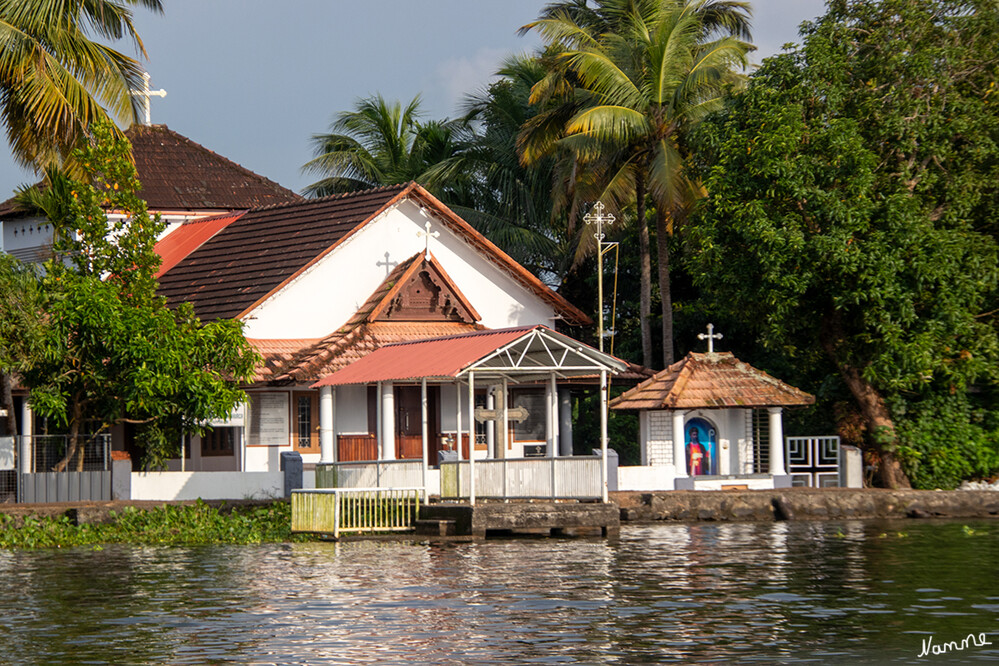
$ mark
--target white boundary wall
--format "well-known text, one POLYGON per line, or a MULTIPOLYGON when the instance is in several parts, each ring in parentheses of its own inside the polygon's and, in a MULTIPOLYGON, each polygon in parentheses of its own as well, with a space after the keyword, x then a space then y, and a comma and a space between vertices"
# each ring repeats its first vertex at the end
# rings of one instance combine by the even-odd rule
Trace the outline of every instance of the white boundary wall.
POLYGON ((201 499, 208 500, 266 499, 274 499, 284 497, 284 472, 167 472, 132 472, 131 477, 131 499, 164 501, 201 499))

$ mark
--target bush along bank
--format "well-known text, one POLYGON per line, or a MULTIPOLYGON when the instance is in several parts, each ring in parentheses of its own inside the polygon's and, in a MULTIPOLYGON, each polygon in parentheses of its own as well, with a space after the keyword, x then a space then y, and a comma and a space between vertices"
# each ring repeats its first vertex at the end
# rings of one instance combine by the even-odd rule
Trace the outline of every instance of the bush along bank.
POLYGON ((272 542, 305 541, 307 537, 291 534, 290 504, 280 501, 264 505, 239 507, 227 506, 212 506, 199 501, 189 505, 169 505, 148 509, 129 507, 109 512, 107 521, 99 523, 79 523, 71 513, 44 517, 30 515, 22 517, 0 514, 0 549, 52 548, 120 543, 150 545, 250 544, 272 542))

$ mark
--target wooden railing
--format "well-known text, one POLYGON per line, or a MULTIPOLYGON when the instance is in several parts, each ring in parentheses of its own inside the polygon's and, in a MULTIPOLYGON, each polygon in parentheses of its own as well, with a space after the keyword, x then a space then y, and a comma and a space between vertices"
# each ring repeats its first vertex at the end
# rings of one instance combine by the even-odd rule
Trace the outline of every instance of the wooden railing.
MULTIPOLYGON (((488 498, 585 499, 598 499, 602 497, 601 478, 601 458, 593 457, 536 458, 522 459, 478 460, 474 464, 475 472, 476 497, 488 498)), ((441 499, 466 499, 470 497, 470 466, 467 460, 441 463, 441 499)))
POLYGON ((316 468, 316 488, 386 488, 423 486, 422 460, 408 460, 386 461, 369 460, 365 461, 330 463, 317 463, 316 468))
POLYGON ((331 534, 335 539, 344 533, 372 533, 411 530, 419 514, 419 509, 424 492, 422 487, 385 489, 380 488, 294 490, 291 494, 292 532, 331 534))

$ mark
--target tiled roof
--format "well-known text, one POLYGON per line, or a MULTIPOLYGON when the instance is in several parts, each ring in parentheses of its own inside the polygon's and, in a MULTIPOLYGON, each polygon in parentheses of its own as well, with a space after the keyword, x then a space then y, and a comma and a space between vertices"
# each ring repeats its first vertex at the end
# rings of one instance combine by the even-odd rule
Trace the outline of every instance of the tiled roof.
POLYGON ((692 353, 613 400, 610 406, 615 409, 686 409, 740 407, 799 406, 814 404, 814 397, 740 361, 730 352, 717 353, 692 353))
POLYGON ((381 211, 404 190, 406 186, 393 186, 348 194, 252 210, 228 226, 160 277, 160 292, 172 304, 191 302, 201 320, 236 318, 316 260, 363 223, 381 211))
MULTIPOLYGON (((228 211, 262 207, 275 204, 303 200, 300 195, 223 157, 162 125, 133 125, 125 133, 131 143, 138 179, 143 184, 138 196, 146 201, 149 211, 228 211)), ((12 198, 0 204, 0 216, 19 215, 12 198)))
POLYGON ((298 350, 296 354, 285 361, 278 372, 274 372, 269 380, 301 382, 313 381, 347 366, 386 344, 446 336, 483 329, 480 325, 460 322, 446 321, 401 322, 393 321, 372 321, 372 313, 383 308, 384 304, 391 299, 393 286, 414 266, 418 265, 422 256, 418 254, 395 267, 382 283, 346 324, 326 337, 298 350))
POLYGON ((438 213, 440 220, 525 288, 547 303, 571 325, 592 323, 588 316, 549 288, 417 184, 409 183, 252 210, 204 244, 160 278, 160 292, 173 304, 190 301, 201 319, 239 318, 318 261, 342 241, 399 200, 410 197, 438 213))
POLYGON ((280 372, 287 362, 293 358, 301 349, 310 347, 316 343, 317 339, 282 339, 278 340, 262 339, 246 339, 250 344, 263 358, 263 363, 255 369, 254 382, 263 382, 273 379, 275 373, 280 372))
POLYGON ((133 125, 125 133, 131 143, 138 177, 143 186, 138 195, 146 201, 149 209, 155 211, 178 210, 230 210, 245 209, 301 200, 300 195, 221 156, 162 125, 133 125))
POLYGON ((156 243, 155 251, 163 260, 155 276, 158 278, 178 263, 185 257, 242 215, 244 211, 235 214, 215 216, 186 221, 178 228, 156 243))

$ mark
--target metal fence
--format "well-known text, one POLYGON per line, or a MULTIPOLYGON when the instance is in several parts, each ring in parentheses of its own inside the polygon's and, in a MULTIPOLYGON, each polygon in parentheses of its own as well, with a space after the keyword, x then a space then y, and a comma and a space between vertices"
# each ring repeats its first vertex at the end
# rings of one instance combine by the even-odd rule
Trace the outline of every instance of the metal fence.
POLYGON ((68 435, 38 435, 15 437, 0 437, 0 502, 23 502, 105 501, 111 499, 111 438, 109 434, 81 435, 81 443, 76 453, 69 457, 70 445, 68 435))
POLYGON ((301 532, 331 534, 337 539, 342 533, 373 533, 411 530, 417 520, 424 489, 420 487, 405 488, 374 488, 294 490, 291 494, 292 532, 301 532))
POLYGON ((29 451, 30 467, 26 469, 22 466, 22 471, 35 473, 60 472, 104 471, 111 470, 111 437, 108 433, 97 435, 80 435, 81 444, 71 460, 65 460, 70 446, 70 437, 66 435, 35 435, 28 438, 27 447, 23 444, 18 448, 29 451))
MULTIPOLYGON (((598 499, 602 498, 601 477, 601 458, 576 456, 569 457, 486 460, 476 461, 474 465, 476 497, 514 499, 598 499)), ((470 498, 470 465, 467 461, 441 462, 441 498, 455 500, 470 498)))
POLYGON ((423 473, 422 460, 398 460, 396 461, 372 461, 333 463, 320 463, 316 465, 316 488, 394 488, 423 486, 423 473))

